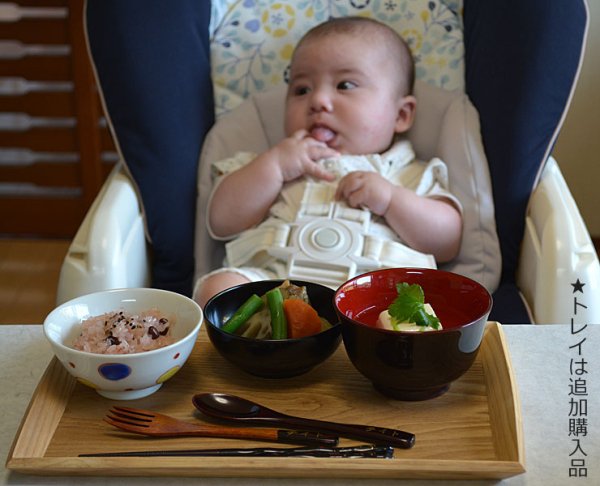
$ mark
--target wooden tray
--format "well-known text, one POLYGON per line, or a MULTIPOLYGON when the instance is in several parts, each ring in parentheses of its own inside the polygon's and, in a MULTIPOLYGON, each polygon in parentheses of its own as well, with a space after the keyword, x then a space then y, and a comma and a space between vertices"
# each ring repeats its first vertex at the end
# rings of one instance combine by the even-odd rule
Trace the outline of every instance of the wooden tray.
MULTIPOLYGON (((55 358, 51 361, 32 398, 9 454, 6 468, 24 473, 48 475, 257 477, 424 478, 502 478, 525 472, 520 409, 516 386, 501 325, 490 322, 487 327, 479 354, 471 369, 441 397, 421 402, 402 402, 389 399, 376 392, 368 381, 353 368, 342 345, 332 357, 316 369, 303 376, 282 380, 261 379, 243 373, 228 363, 214 350, 203 328, 193 352, 185 366, 154 395, 127 402, 111 401, 75 381, 55 358), (253 399, 281 412, 341 422, 368 424, 407 430, 416 434, 416 445, 410 450, 396 449, 393 459, 295 458, 160 457, 156 458, 79 458, 81 453, 158 449, 176 449, 230 447, 266 447, 267 443, 207 438, 155 439, 119 431, 101 420, 111 406, 118 403, 134 407, 151 409, 191 421, 199 420, 190 399, 196 392, 229 392, 253 399)), ((353 441, 342 439, 339 445, 352 445, 353 441)))

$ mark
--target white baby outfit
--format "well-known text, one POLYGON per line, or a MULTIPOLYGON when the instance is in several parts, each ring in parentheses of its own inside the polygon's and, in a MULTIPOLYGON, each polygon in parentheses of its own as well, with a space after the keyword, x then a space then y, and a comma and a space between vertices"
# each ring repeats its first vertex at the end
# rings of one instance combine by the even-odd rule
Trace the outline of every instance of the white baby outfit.
MULTIPOLYGON (((374 171, 393 183, 411 189, 421 196, 448 199, 461 211, 460 202, 449 192, 447 166, 439 159, 435 158, 428 162, 417 161, 409 141, 399 141, 383 154, 353 156, 347 155, 320 161, 326 169, 337 176, 332 183, 305 177, 286 184, 270 210, 268 218, 257 226, 229 238, 216 238, 209 225, 208 232, 217 240, 230 240, 226 245, 225 267, 210 273, 199 281, 197 286, 208 276, 218 272, 233 271, 253 280, 290 278, 315 282, 335 288, 356 275, 381 268, 392 267, 437 267, 433 256, 415 251, 404 244, 397 235, 386 223, 384 218, 376 216, 366 209, 355 209, 334 198, 338 180, 351 171, 374 171)), ((213 163, 213 175, 218 179, 250 162, 257 154, 242 152, 234 157, 213 163)), ((255 181, 259 191, 261 181, 255 181)))

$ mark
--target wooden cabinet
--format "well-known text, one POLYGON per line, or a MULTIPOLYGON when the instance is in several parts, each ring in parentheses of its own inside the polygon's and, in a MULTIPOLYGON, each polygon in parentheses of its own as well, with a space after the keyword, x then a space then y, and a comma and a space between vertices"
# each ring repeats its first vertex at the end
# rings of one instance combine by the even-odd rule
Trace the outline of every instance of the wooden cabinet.
POLYGON ((84 38, 83 0, 65 0, 0 2, 0 236, 72 237, 117 157, 101 106, 84 38))

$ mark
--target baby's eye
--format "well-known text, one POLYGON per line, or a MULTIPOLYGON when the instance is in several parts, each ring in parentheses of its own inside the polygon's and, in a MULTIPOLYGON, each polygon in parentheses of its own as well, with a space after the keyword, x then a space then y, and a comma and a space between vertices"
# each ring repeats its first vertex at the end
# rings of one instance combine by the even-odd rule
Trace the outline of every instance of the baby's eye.
POLYGON ((350 81, 341 81, 343 82, 339 82, 337 86, 337 89, 342 90, 349 90, 355 88, 357 85, 354 83, 350 81))
POLYGON ((306 94, 309 93, 310 89, 306 86, 298 86, 294 88, 293 92, 295 96, 301 96, 306 94))

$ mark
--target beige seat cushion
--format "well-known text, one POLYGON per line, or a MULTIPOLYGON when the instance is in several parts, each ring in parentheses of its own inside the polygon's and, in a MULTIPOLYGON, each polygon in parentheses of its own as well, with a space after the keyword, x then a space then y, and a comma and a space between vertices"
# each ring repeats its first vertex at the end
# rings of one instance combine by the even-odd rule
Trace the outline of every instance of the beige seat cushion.
MULTIPOLYGON (((464 93, 448 91, 417 81, 415 87, 415 94, 418 100, 415 122, 408 135, 419 159, 428 160, 435 156, 441 158, 448 165, 451 190, 462 203, 464 223, 462 246, 457 258, 450 263, 442 264, 440 268, 462 274, 479 281, 490 291, 495 290, 500 279, 501 257, 495 226, 492 192, 487 163, 482 145, 477 112, 464 93)), ((253 95, 232 111, 222 116, 213 127, 206 138, 200 160, 198 180, 198 198, 195 252, 197 277, 221 265, 224 254, 222 243, 213 241, 206 231, 206 203, 211 190, 210 162, 233 156, 238 151, 262 152, 283 138, 283 119, 285 86, 279 86, 271 90, 253 95)))

